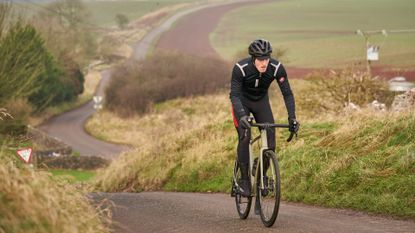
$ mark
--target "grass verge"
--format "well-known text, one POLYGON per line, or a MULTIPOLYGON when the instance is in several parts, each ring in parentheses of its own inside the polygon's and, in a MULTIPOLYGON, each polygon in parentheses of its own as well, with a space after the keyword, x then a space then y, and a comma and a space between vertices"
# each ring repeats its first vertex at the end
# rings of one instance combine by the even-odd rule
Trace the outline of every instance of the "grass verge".
POLYGON ((95 177, 96 173, 97 172, 92 171, 78 170, 56 169, 51 169, 47 171, 49 172, 54 176, 60 177, 64 177, 64 179, 69 180, 67 181, 71 183, 82 182, 87 182, 91 180, 95 177))
POLYGON ((104 224, 103 219, 98 210, 91 206, 89 201, 85 196, 83 192, 70 185, 64 180, 53 177, 48 172, 36 171, 19 163, 12 154, 7 153, 2 149, 0 152, 0 190, 0 232, 28 233, 35 232, 66 232, 70 233, 77 232, 109 232, 108 226, 104 224))

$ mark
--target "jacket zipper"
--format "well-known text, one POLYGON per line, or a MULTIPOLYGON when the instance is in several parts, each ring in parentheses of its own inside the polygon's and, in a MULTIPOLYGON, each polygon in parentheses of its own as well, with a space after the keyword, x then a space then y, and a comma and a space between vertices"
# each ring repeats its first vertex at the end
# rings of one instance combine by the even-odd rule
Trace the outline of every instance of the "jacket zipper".
POLYGON ((258 87, 259 85, 259 78, 261 78, 262 74, 263 73, 259 73, 259 77, 256 79, 255 83, 255 87, 258 87))

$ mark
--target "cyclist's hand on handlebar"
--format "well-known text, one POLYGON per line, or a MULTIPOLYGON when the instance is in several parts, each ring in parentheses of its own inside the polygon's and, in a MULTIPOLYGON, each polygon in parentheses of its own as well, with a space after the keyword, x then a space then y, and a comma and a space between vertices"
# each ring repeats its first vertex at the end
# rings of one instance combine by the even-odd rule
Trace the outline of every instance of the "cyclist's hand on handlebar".
POLYGON ((252 126, 251 125, 249 116, 242 116, 240 119, 240 124, 243 128, 248 129, 252 126))
POLYGON ((298 121, 294 118, 290 118, 288 119, 289 123, 289 131, 293 133, 297 133, 297 132, 299 129, 299 125, 300 125, 298 121))

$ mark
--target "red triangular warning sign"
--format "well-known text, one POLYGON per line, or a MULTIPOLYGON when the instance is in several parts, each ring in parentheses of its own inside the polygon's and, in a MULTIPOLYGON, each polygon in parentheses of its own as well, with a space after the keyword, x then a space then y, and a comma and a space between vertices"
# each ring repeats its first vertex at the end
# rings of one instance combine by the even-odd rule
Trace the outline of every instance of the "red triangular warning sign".
POLYGON ((32 148, 26 148, 24 149, 18 150, 17 153, 22 160, 26 163, 29 163, 31 159, 32 155, 32 148))

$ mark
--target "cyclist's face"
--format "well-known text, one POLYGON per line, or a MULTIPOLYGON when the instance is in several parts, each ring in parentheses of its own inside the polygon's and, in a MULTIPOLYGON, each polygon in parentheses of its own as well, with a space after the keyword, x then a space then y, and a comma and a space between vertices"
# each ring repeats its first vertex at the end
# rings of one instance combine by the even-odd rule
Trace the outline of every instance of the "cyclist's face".
POLYGON ((269 63, 269 58, 262 59, 256 58, 254 62, 255 64, 255 66, 260 73, 264 73, 266 70, 269 63))

